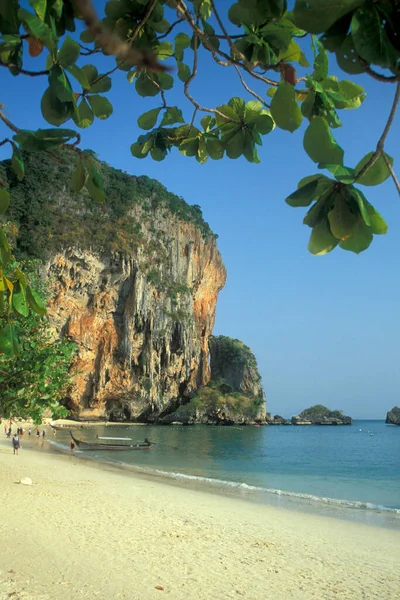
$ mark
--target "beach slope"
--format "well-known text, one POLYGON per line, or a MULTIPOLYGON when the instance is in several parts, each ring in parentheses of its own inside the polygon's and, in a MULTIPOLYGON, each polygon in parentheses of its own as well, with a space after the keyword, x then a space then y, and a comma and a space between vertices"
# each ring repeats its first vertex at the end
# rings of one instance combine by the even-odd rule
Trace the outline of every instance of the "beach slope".
POLYGON ((10 442, 3 439, 0 443, 0 495, 1 517, 0 544, 0 600, 77 600, 83 598, 105 600, 149 600, 166 597, 176 600, 223 600, 231 598, 254 600, 397 600, 400 596, 400 534, 395 531, 259 505, 247 501, 180 487, 89 465, 78 458, 23 448, 18 456, 13 456, 10 442), (34 480, 31 486, 18 483, 25 476, 34 480))

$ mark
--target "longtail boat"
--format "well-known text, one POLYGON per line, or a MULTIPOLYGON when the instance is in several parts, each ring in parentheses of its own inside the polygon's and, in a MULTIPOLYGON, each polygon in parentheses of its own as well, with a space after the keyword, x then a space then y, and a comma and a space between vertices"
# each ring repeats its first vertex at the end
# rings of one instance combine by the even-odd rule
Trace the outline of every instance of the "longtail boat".
POLYGON ((85 442, 74 437, 70 430, 70 434, 73 441, 79 449, 84 450, 96 451, 99 450, 146 450, 150 449, 151 445, 150 441, 146 440, 142 442, 134 443, 115 443, 89 442, 85 442))

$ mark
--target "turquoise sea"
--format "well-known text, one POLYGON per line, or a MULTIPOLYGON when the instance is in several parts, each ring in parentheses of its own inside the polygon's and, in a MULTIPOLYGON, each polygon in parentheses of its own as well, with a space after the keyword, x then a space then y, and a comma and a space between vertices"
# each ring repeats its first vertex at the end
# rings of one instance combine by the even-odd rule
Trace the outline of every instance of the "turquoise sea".
MULTIPOLYGON (((352 426, 334 427, 298 427, 292 426, 270 427, 248 427, 116 426, 111 425, 73 430, 78 440, 95 441, 95 435, 130 437, 138 441, 148 437, 154 444, 150 451, 80 452, 81 457, 122 464, 148 473, 180 480, 184 482, 223 489, 230 493, 252 496, 261 501, 286 506, 300 501, 303 507, 330 511, 335 517, 335 511, 351 511, 364 514, 364 522, 372 513, 383 515, 396 525, 400 525, 400 427, 386 425, 384 421, 358 420, 352 426)), ((68 431, 58 431, 56 437, 49 441, 58 446, 69 446, 70 439, 68 431)))

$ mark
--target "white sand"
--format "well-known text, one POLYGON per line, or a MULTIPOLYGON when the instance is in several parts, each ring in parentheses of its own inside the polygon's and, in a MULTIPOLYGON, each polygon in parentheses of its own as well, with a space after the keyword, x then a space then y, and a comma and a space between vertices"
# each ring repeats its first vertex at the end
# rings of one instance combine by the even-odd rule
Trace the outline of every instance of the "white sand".
POLYGON ((105 600, 148 600, 166 597, 176 600, 219 600, 244 598, 250 600, 400 600, 400 533, 395 531, 279 509, 166 484, 91 466, 74 457, 46 453, 22 448, 18 457, 12 454, 11 444, 0 431, 0 600, 76 600, 83 598, 105 600), (31 477, 35 485, 28 486, 15 483, 24 477, 31 477))

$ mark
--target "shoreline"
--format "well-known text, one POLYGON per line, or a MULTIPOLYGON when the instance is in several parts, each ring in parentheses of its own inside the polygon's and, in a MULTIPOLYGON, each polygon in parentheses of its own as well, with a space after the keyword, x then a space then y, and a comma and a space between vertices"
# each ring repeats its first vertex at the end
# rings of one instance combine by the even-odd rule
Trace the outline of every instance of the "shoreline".
MULTIPOLYGON (((334 519, 339 521, 359 523, 368 526, 400 531, 400 509, 374 505, 362 501, 333 498, 279 489, 269 489, 251 485, 246 483, 192 475, 184 472, 163 470, 155 467, 146 467, 103 458, 101 454, 95 455, 81 451, 75 448, 75 460, 92 468, 116 472, 128 477, 136 477, 148 481, 184 489, 188 489, 224 497, 234 498, 254 504, 259 504, 276 509, 334 519)), ((69 447, 64 443, 60 443, 57 438, 47 434, 45 444, 40 437, 40 448, 34 435, 30 439, 26 434, 21 443, 30 450, 50 453, 62 457, 69 454, 69 447)), ((52 430, 49 422, 47 422, 48 431, 52 430)), ((28 423, 21 423, 28 428, 28 423)))
POLYGON ((244 597, 250 600, 330 600, 338 597, 348 600, 396 600, 400 589, 400 578, 397 573, 400 556, 399 534, 394 531, 271 507, 234 497, 225 496, 149 479, 131 473, 129 477, 113 468, 57 452, 23 449, 14 457, 8 439, 0 438, 0 492, 2 507, 2 522, 0 552, 0 599, 11 597, 14 592, 22 600, 76 600, 83 598, 142 600, 157 598, 162 593, 175 600, 206 600, 244 597), (17 484, 22 477, 32 477, 33 486, 17 484))

